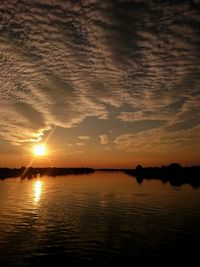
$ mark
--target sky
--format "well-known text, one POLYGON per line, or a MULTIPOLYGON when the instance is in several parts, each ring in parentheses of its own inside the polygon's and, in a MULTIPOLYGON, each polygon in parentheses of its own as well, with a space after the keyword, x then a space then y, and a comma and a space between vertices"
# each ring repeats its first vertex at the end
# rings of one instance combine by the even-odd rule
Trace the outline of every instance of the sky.
POLYGON ((60 0, 0 0, 0 166, 17 167, 29 164, 33 157, 32 149, 35 144, 45 143, 49 150, 46 156, 34 158, 33 166, 86 166, 100 168, 130 168, 140 164, 146 166, 159 166, 173 162, 178 162, 186 166, 200 164, 200 1, 185 1, 97 0, 68 1, 60 0))

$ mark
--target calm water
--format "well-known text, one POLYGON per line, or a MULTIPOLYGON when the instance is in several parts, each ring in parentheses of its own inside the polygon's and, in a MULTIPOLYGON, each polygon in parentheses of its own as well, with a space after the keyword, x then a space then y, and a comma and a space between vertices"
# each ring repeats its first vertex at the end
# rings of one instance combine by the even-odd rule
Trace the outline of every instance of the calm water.
POLYGON ((69 176, 57 177, 44 177, 30 180, 8 179, 0 182, 0 266, 35 266, 39 264, 54 263, 58 266, 72 264, 83 266, 107 263, 118 263, 138 259, 142 261, 153 261, 163 257, 169 259, 173 256, 183 259, 195 258, 200 245, 200 189, 195 189, 188 185, 180 187, 174 187, 156 180, 146 181, 138 185, 135 179, 122 173, 97 172, 90 175, 69 176))

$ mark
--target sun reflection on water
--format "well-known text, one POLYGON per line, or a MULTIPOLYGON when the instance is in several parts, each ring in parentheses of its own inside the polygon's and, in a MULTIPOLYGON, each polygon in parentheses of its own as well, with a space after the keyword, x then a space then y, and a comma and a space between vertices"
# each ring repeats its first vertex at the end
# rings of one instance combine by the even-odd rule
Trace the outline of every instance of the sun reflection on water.
POLYGON ((39 180, 37 180, 34 184, 34 202, 36 203, 40 200, 42 189, 42 182, 39 180))

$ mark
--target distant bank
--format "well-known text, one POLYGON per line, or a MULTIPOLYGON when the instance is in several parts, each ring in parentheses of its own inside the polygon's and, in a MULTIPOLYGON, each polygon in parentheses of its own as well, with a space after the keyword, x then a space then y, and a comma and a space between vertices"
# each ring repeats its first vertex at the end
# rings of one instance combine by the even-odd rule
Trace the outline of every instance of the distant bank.
POLYGON ((57 176, 73 174, 75 175, 78 174, 87 174, 95 172, 95 170, 91 168, 58 168, 54 167, 40 168, 36 168, 30 167, 28 168, 22 167, 20 168, 12 168, 14 169, 8 168, 0 168, 0 179, 10 178, 14 177, 29 178, 34 178, 34 177, 47 175, 48 176, 57 176))
POLYGON ((149 167, 145 168, 140 165, 137 166, 136 169, 131 169, 125 170, 123 171, 129 175, 136 177, 138 183, 142 183, 144 179, 158 179, 163 181, 164 182, 168 182, 172 185, 177 186, 184 184, 190 184, 195 187, 199 187, 200 185, 200 166, 184 167, 183 167, 178 163, 173 163, 167 166, 157 167, 149 167))
POLYGON ((139 165, 134 169, 104 169, 106 168, 101 169, 85 168, 84 167, 78 168, 70 168, 66 167, 62 168, 53 167, 41 168, 35 168, 31 167, 27 168, 23 167, 19 168, 0 168, 0 179, 12 178, 13 177, 29 178, 33 178, 39 176, 54 176, 86 174, 94 173, 96 171, 104 171, 109 172, 107 171, 113 172, 120 171, 125 173, 131 176, 135 177, 138 183, 142 183, 144 179, 156 179, 160 180, 164 182, 168 182, 172 185, 178 186, 184 184, 190 184, 194 187, 200 187, 200 166, 184 167, 177 163, 173 163, 167 166, 157 167, 147 167, 145 168, 139 165))

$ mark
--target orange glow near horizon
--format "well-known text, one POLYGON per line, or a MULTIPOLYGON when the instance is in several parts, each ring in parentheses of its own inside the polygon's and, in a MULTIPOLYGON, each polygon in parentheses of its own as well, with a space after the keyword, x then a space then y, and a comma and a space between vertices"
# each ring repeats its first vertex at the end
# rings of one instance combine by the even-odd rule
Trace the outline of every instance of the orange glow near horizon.
POLYGON ((198 149, 192 149, 192 153, 188 147, 183 151, 176 150, 172 152, 170 149, 162 151, 148 151, 143 153, 135 152, 128 152, 124 150, 118 150, 110 145, 111 149, 109 151, 105 151, 103 146, 100 144, 93 143, 89 140, 85 141, 85 146, 81 147, 82 153, 76 153, 76 150, 81 148, 72 142, 73 146, 67 146, 61 141, 61 137, 54 135, 47 143, 45 139, 41 142, 24 144, 20 146, 13 146, 13 150, 10 150, 0 153, 0 167, 20 168, 21 166, 30 167, 81 167, 104 168, 134 168, 138 165, 142 165, 144 167, 168 165, 173 162, 177 162, 184 166, 190 166, 199 165, 199 153, 198 149))

